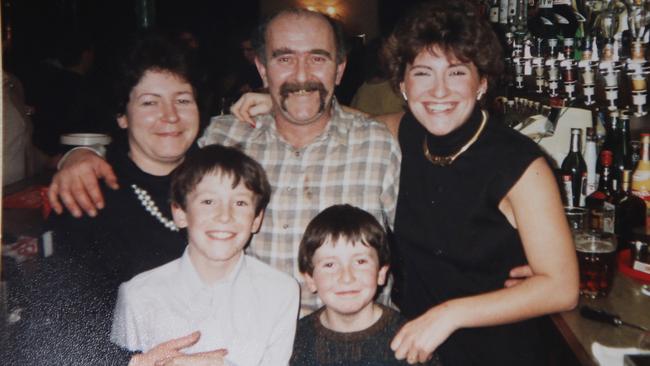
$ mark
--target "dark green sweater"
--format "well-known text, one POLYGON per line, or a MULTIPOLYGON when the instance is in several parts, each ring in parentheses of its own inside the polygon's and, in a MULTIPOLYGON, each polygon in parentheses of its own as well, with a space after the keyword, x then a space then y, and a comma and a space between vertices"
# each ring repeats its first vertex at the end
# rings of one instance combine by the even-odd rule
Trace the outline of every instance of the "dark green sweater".
MULTIPOLYGON (((390 348, 390 343, 397 332, 406 321, 398 312, 382 305, 383 314, 378 321, 367 329, 358 332, 342 333, 325 328, 320 321, 320 315, 325 307, 301 319, 298 323, 292 358, 290 362, 291 366, 326 366, 335 365, 358 366, 373 366, 408 365, 407 361, 395 359, 394 353, 390 348)), ((428 365, 439 365, 436 355, 428 365)))

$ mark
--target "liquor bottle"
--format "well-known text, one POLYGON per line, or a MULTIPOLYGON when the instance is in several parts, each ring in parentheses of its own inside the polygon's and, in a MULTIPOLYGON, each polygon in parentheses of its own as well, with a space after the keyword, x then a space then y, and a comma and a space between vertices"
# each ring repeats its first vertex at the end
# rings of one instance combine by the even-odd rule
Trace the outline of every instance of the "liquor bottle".
MULTIPOLYGON (((638 161, 637 166, 633 174, 632 181, 632 193, 644 200, 647 207, 650 202, 650 133, 643 133, 641 136, 641 141, 642 145, 641 150, 641 160, 638 161)), ((646 218, 648 215, 648 210, 646 210, 646 218)))
POLYGON ((596 171, 596 167, 598 158, 597 149, 597 137, 595 133, 594 128, 588 127, 586 130, 586 144, 584 158, 586 166, 587 178, 585 193, 586 197, 597 189, 598 180, 598 176, 596 171))
POLYGON ((616 129, 613 153, 613 165, 614 169, 613 173, 614 179, 618 180, 618 185, 620 185, 623 170, 632 170, 631 141, 630 134, 629 115, 625 112, 621 110, 620 117, 617 122, 617 129, 616 129))
POLYGON ((570 151, 564 159, 561 166, 562 174, 570 176, 572 192, 572 201, 566 203, 571 207, 575 207, 584 206, 584 191, 583 189, 586 185, 586 180, 587 168, 581 152, 581 142, 582 134, 580 128, 571 128, 571 136, 570 151))
MULTIPOLYGON (((601 146, 601 151, 609 151, 613 153, 616 142, 616 137, 618 124, 618 120, 619 114, 617 110, 607 112, 607 118, 604 122, 604 128, 605 132, 603 142, 601 146)), ((602 174, 603 167, 600 159, 597 166, 597 173, 602 174)))
POLYGON ((615 206, 615 231, 618 241, 618 249, 624 249, 629 247, 629 242, 632 238, 633 230, 640 227, 645 227, 646 221, 646 206, 644 201, 640 198, 632 194, 631 189, 632 171, 626 168, 622 174, 622 183, 619 190, 613 195, 611 203, 615 206))
POLYGON ((610 174, 612 161, 612 151, 605 150, 601 152, 600 158, 603 169, 599 182, 597 190, 586 198, 586 204, 588 215, 589 229, 596 231, 610 233, 614 233, 615 206, 610 202, 613 191, 612 186, 612 182, 610 174))

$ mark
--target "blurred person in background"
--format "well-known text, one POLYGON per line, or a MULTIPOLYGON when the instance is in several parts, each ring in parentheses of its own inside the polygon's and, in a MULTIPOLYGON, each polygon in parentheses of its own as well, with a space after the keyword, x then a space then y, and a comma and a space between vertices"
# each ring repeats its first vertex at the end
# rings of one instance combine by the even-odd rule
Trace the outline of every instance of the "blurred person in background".
POLYGON ((403 111, 405 104, 404 100, 401 95, 395 92, 388 77, 385 63, 380 54, 382 43, 382 39, 375 39, 367 44, 364 64, 365 80, 354 95, 350 106, 360 111, 374 116, 399 112, 403 111))

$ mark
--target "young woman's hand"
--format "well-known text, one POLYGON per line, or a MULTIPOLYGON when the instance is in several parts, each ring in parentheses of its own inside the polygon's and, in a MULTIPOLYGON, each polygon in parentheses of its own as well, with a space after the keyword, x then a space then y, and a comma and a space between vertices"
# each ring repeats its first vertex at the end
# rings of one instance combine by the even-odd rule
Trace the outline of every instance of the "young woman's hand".
POLYGON ((254 93, 247 93, 241 96, 230 108, 231 113, 238 119, 246 122, 250 124, 254 127, 255 123, 254 117, 260 115, 270 113, 272 106, 271 98, 269 94, 258 93, 254 93))
POLYGON ((391 348, 395 353, 395 357, 400 360, 405 359, 410 364, 422 363, 428 361, 432 356, 435 349, 447 339, 453 332, 459 328, 456 322, 452 307, 448 303, 444 303, 432 308, 419 317, 405 324, 396 335, 391 343, 391 348))

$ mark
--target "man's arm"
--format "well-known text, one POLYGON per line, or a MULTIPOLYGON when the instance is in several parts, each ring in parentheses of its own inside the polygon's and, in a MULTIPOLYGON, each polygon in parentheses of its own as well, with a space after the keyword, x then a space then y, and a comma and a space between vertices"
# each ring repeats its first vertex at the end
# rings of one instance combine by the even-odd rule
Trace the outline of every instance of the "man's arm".
POLYGON ((111 166, 93 151, 89 149, 79 149, 72 152, 63 163, 60 171, 55 174, 48 190, 48 195, 52 208, 60 215, 63 211, 63 204, 70 211, 73 216, 78 217, 82 216, 82 210, 88 215, 93 217, 97 215, 97 210, 104 208, 104 199, 98 183, 98 179, 104 179, 107 186, 113 189, 118 189, 117 178, 111 166))

